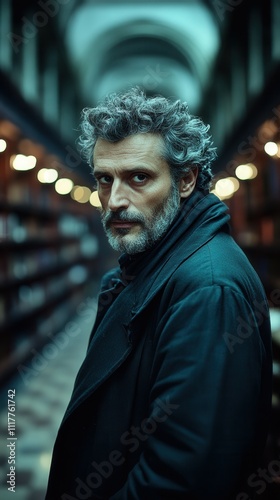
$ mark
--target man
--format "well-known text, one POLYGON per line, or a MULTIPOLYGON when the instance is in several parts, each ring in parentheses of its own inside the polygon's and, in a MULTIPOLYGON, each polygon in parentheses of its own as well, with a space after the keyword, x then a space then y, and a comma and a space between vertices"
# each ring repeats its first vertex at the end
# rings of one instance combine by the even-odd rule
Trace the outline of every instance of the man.
POLYGON ((81 143, 93 170, 102 207, 101 212, 102 221, 110 243, 114 249, 122 252, 118 268, 105 276, 101 289, 97 316, 84 362, 78 374, 72 396, 56 440, 46 499, 177 500, 250 500, 255 490, 251 475, 259 464, 266 437, 271 396, 271 361, 269 315, 265 295, 258 278, 244 255, 229 234, 227 207, 210 192, 211 164, 215 155, 207 125, 189 114, 186 103, 169 101, 161 97, 147 98, 139 88, 120 95, 111 95, 96 108, 84 110, 81 143))

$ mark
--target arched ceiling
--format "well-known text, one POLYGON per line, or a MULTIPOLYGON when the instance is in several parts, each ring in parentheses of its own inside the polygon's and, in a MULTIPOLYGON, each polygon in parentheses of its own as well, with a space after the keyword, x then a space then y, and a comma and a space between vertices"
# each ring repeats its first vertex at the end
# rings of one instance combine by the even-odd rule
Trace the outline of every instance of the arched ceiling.
POLYGON ((150 1, 118 1, 107 1, 89 0, 68 2, 62 7, 58 21, 60 31, 64 39, 68 57, 77 75, 84 101, 90 105, 94 104, 110 91, 119 91, 132 85, 139 85, 145 88, 148 93, 155 93, 187 100, 192 112, 198 109, 202 99, 204 89, 211 75, 211 70, 219 49, 221 37, 219 21, 215 12, 209 2, 197 0, 171 1, 156 0, 150 1))

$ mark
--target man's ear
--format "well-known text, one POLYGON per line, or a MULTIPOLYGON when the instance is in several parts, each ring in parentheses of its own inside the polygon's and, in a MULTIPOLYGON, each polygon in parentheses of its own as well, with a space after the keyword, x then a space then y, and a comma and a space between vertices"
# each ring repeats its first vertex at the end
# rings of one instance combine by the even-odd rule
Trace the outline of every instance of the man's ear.
POLYGON ((188 172, 188 173, 181 178, 179 182, 179 193, 181 198, 187 198, 193 191, 195 187, 198 174, 198 168, 196 167, 188 172))

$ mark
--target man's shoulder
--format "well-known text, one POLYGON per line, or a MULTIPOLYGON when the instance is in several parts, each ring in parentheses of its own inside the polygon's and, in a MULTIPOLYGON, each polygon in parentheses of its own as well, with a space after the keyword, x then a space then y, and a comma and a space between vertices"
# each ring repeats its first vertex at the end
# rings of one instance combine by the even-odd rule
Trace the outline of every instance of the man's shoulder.
POLYGON ((249 289, 261 290, 262 288, 259 278, 243 251, 229 234, 223 233, 218 233, 217 235, 191 255, 187 260, 183 259, 173 275, 171 277, 174 286, 191 291, 202 288, 215 285, 223 287, 226 286, 238 292, 249 292, 249 289))

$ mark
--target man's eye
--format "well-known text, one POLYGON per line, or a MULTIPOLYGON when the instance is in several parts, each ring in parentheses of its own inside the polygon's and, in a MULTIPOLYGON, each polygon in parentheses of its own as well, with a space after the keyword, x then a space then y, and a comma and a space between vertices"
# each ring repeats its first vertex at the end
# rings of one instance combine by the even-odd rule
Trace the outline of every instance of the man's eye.
POLYGON ((103 176, 98 178, 98 183, 102 185, 109 185, 111 182, 111 177, 107 176, 103 176))
POLYGON ((135 183, 139 184, 144 183, 147 179, 148 178, 146 174, 139 173, 139 174, 134 175, 133 178, 132 178, 135 183))

